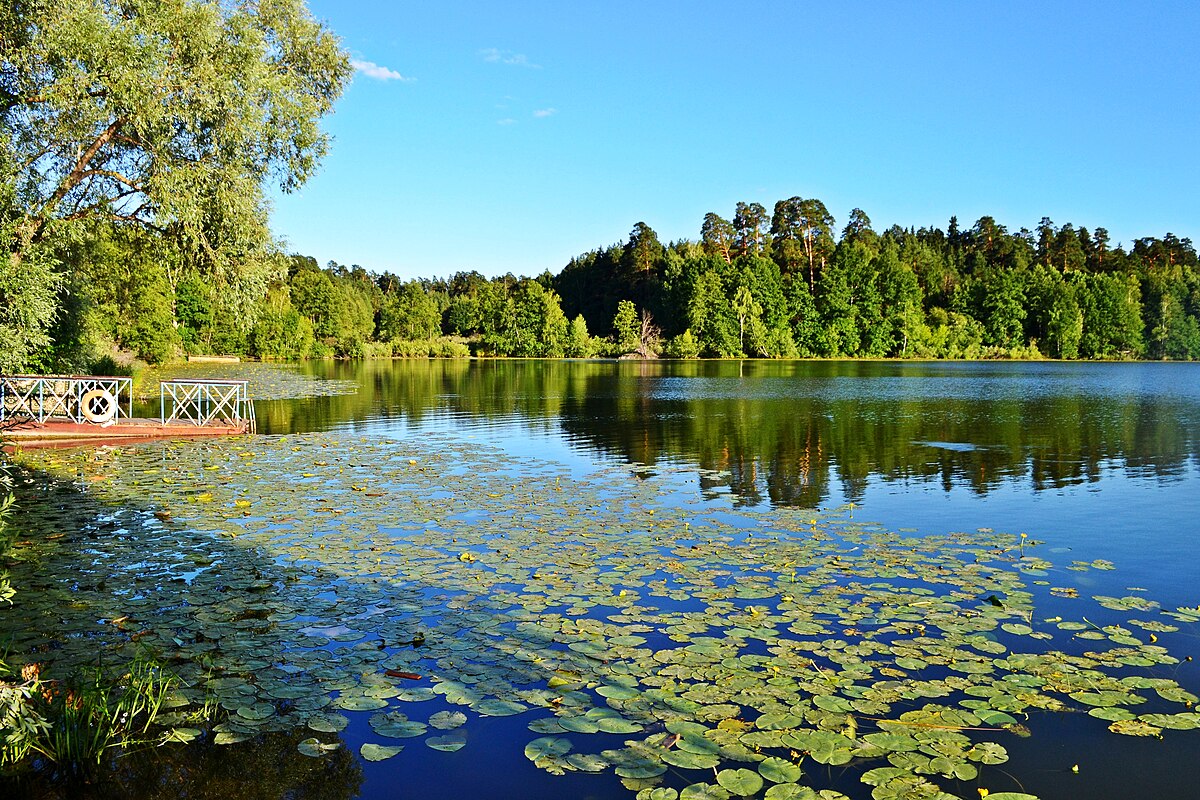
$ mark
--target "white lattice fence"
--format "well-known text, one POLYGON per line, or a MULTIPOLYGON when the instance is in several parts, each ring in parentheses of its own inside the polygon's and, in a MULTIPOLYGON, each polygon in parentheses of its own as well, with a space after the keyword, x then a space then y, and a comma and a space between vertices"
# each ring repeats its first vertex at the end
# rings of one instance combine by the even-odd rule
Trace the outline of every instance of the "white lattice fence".
POLYGON ((109 424, 132 415, 131 379, 122 377, 95 376, 0 376, 0 421, 30 420, 43 423, 52 418, 65 418, 77 423, 109 424))

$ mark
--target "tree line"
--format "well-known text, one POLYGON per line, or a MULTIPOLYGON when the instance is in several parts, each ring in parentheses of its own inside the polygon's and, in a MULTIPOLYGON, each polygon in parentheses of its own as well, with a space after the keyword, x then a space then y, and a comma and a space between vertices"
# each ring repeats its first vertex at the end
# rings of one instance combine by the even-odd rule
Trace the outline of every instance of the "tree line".
POLYGON ((821 201, 793 198, 776 203, 770 215, 762 205, 739 203, 731 220, 706 214, 698 239, 662 244, 653 229, 639 221, 625 241, 574 257, 557 275, 486 277, 475 270, 441 278, 410 280, 331 262, 323 268, 308 256, 281 257, 255 301, 232 305, 222 288, 195 270, 180 269, 155 237, 114 226, 103 227, 61 255, 70 270, 44 366, 53 369, 88 351, 89 341, 110 341, 151 361, 165 361, 184 353, 229 353, 269 359, 414 356, 615 357, 807 357, 1163 359, 1200 359, 1200 262, 1191 241, 1171 236, 1137 239, 1129 250, 1111 246, 1107 232, 1042 220, 1035 231, 1009 231, 989 216, 962 230, 954 217, 942 228, 874 230, 867 215, 857 208, 839 232, 821 201))

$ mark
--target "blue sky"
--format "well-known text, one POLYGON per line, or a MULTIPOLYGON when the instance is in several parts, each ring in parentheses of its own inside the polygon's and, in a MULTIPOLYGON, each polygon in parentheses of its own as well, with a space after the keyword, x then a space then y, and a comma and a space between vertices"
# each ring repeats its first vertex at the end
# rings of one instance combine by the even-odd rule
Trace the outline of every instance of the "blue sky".
POLYGON ((891 225, 943 227, 954 213, 964 228, 986 213, 1011 229, 1034 228, 1040 219, 1108 229, 1114 242, 1170 232, 1200 241, 1200 70, 1193 55, 1200 29, 1200 3, 1026 2, 610 2, 398 3, 309 0, 310 10, 339 34, 360 68, 325 126, 335 139, 320 172, 299 193, 275 197, 273 228, 293 252, 416 278, 476 269, 488 275, 556 273, 576 254, 625 240, 636 221, 649 223, 663 241, 697 237, 706 211, 730 218, 737 201, 773 203, 795 195, 822 199, 841 226, 854 206, 866 211, 879 231, 891 225))

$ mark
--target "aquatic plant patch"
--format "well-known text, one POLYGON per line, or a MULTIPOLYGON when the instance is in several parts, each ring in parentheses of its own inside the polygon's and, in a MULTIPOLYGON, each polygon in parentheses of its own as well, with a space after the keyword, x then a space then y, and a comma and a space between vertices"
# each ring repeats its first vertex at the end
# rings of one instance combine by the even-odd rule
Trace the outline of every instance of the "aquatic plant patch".
POLYGON ((316 377, 290 365, 259 362, 235 363, 194 363, 159 367, 147 370, 138 377, 140 400, 158 401, 158 384, 162 381, 184 379, 219 380, 247 380, 250 397, 255 400, 276 400, 335 396, 359 392, 359 385, 355 381, 316 377))
POLYGON ((478 746, 478 721, 490 717, 525 717, 530 734, 515 752, 549 773, 613 772, 640 798, 838 798, 821 780, 829 766, 851 771, 873 798, 1018 796, 1004 770, 1013 737, 1036 736, 1042 715, 1074 710, 1121 736, 1186 736, 1200 724, 1192 691, 1167 676, 1180 659, 1157 639, 1200 620, 1200 608, 1161 609, 1144 594, 1090 597, 1068 577, 1114 566, 1090 561, 1055 566, 1031 539, 985 530, 921 537, 860 523, 846 511, 728 509, 712 502, 684 500, 663 480, 632 481, 616 467, 576 481, 552 463, 504 463, 498 451, 444 435, 395 441, 312 435, 24 453, 23 466, 55 477, 24 486, 21 584, 30 590, 21 620, 4 611, 0 623, 19 657, 61 672, 105 653, 145 648, 180 675, 179 704, 217 703, 226 714, 210 735, 232 745, 272 731, 306 730, 299 752, 318 759, 336 750, 350 717, 363 714, 375 739, 358 750, 369 761, 478 746))

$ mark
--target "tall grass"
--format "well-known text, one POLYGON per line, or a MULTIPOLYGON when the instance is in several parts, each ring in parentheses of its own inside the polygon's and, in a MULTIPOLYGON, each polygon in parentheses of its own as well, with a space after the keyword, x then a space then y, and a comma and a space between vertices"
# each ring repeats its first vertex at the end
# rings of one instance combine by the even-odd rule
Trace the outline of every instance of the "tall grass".
POLYGON ((159 743, 158 738, 149 736, 150 728, 177 680, 156 664, 144 658, 136 659, 127 672, 115 680, 109 679, 100 668, 91 669, 74 680, 43 695, 48 707, 46 717, 51 723, 48 731, 34 740, 31 748, 67 772, 81 772, 100 765, 109 751, 159 743))

